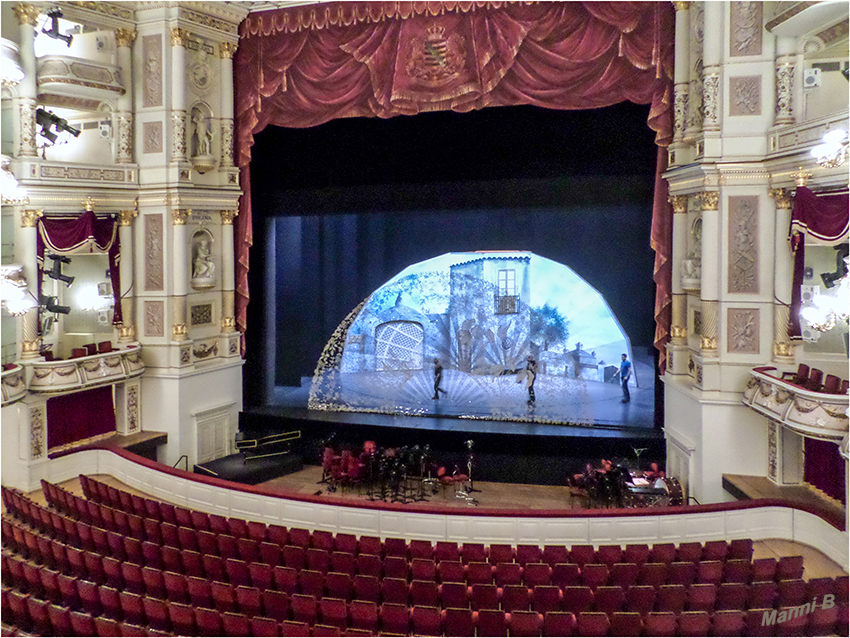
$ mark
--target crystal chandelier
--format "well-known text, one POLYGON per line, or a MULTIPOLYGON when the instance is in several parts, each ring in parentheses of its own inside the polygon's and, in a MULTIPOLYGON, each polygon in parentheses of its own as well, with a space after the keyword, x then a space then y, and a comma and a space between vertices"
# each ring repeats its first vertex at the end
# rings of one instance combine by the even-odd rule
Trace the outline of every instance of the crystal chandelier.
POLYGON ((845 161, 848 152, 847 131, 840 129, 829 131, 823 136, 822 143, 811 149, 810 153, 819 165, 826 168, 834 168, 842 165, 845 161))
POLYGON ((822 294, 812 300, 812 305, 801 309, 801 317, 814 329, 820 332, 826 332, 833 329, 839 321, 847 322, 850 308, 850 285, 846 268, 850 259, 845 256, 845 274, 835 282, 834 294, 822 294))

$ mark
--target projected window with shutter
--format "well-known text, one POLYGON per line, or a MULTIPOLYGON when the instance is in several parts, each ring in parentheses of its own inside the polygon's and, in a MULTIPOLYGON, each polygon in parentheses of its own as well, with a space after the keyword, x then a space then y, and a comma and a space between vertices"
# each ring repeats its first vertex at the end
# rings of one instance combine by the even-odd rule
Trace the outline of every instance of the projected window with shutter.
POLYGON ((421 325, 415 322, 395 321, 379 325, 376 330, 376 360, 378 370, 418 370, 423 368, 423 351, 424 331, 421 325))

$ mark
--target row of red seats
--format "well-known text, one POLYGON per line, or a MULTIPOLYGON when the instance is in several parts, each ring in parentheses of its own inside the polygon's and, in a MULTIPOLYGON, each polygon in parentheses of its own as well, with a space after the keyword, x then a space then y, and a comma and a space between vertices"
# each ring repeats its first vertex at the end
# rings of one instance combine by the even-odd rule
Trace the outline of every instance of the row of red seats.
POLYGON ((822 371, 815 368, 811 368, 806 364, 800 363, 796 372, 786 372, 782 374, 782 379, 787 380, 794 384, 815 392, 831 394, 847 394, 850 383, 848 380, 843 380, 835 375, 827 375, 825 379, 822 371))
MULTIPOLYGON (((771 580, 778 572, 781 579, 800 578, 803 568, 802 557, 788 557, 782 560, 762 559, 750 563, 742 560, 716 561, 634 564, 616 563, 610 567, 603 564, 587 564, 581 568, 575 564, 556 564, 554 568, 544 563, 502 563, 495 565, 473 562, 466 565, 456 562, 415 559, 409 563, 401 557, 388 557, 382 560, 377 556, 336 552, 332 554, 312 548, 305 553, 302 547, 283 547, 287 567, 276 564, 281 556, 277 546, 261 543, 259 552, 250 538, 242 540, 255 550, 251 553, 241 551, 244 546, 235 542, 229 552, 234 558, 223 559, 219 556, 167 545, 162 546, 106 532, 77 521, 69 528, 73 532, 58 540, 45 538, 3 519, 3 537, 25 555, 39 554, 45 564, 70 564, 81 572, 85 549, 104 559, 104 568, 117 572, 120 561, 246 585, 251 581, 295 580, 302 571, 307 576, 349 583, 354 575, 437 582, 462 582, 469 585, 494 583, 499 586, 523 584, 529 587, 554 584, 561 587, 584 584, 593 587, 609 585, 626 586, 639 583, 649 585, 736 582, 771 580), (64 547, 65 540, 73 544, 64 547)), ((57 523, 55 513, 41 531, 49 534, 57 528, 62 533, 69 519, 57 523)), ((27 508, 31 519, 41 522, 41 517, 33 514, 40 507, 34 504, 27 508)), ((219 536, 220 540, 233 537, 219 536)))
MULTIPOLYGON (((465 543, 460 546, 454 542, 418 540, 406 541, 400 538, 388 538, 383 541, 375 537, 338 534, 317 530, 286 529, 282 526, 225 517, 187 509, 131 494, 81 474, 80 479, 87 498, 137 515, 192 529, 230 535, 240 538, 248 537, 260 542, 267 541, 279 544, 377 555, 440 560, 487 561, 494 563, 514 562, 576 563, 663 562, 738 559, 750 559, 752 555, 752 540, 710 541, 703 544, 695 542, 656 544, 651 549, 646 545, 603 545, 596 549, 591 545, 574 545, 570 548, 560 545, 545 546, 492 544, 488 547, 475 543, 465 543)), ((62 489, 44 482, 45 495, 51 503, 50 488, 62 489)))
POLYGON ((372 603, 360 601, 347 605, 341 600, 306 601, 294 616, 302 620, 285 620, 236 612, 193 607, 177 602, 143 598, 138 610, 111 609, 110 605, 101 605, 99 611, 81 612, 5 588, 2 592, 2 611, 17 627, 43 635, 82 636, 158 636, 165 635, 206 636, 309 636, 382 635, 453 636, 525 636, 700 636, 847 635, 847 606, 815 609, 812 613, 795 615, 791 619, 777 625, 764 625, 772 610, 731 611, 654 612, 644 615, 634 612, 579 612, 552 612, 479 610, 449 608, 441 611, 435 607, 372 603))

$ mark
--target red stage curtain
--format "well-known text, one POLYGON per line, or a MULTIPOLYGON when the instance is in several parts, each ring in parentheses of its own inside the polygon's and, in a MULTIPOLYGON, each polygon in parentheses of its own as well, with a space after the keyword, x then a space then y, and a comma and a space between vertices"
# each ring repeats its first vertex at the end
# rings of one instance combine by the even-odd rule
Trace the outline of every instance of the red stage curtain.
POLYGON ((47 399, 47 440, 48 450, 117 430, 113 400, 112 385, 47 399))
MULTIPOLYGON (((341 117, 410 115, 425 111, 448 110, 463 112, 490 106, 530 104, 552 109, 586 109, 607 106, 626 100, 652 105, 648 121, 661 148, 672 140, 673 7, 667 2, 567 2, 513 3, 467 2, 352 2, 251 13, 240 27, 240 45, 234 60, 236 107, 235 154, 244 193, 236 226, 237 325, 244 334, 248 299, 248 253, 252 244, 249 163, 254 136, 270 124, 285 127, 310 127, 341 117)), ((656 189, 652 237, 656 254, 656 344, 661 347, 669 334, 670 270, 672 212, 661 187, 656 189)), ((665 160, 659 159, 658 185, 665 160)))
POLYGON ((837 443, 806 438, 804 442, 805 461, 804 466, 804 480, 810 484, 821 490, 829 496, 846 504, 845 487, 845 461, 840 455, 837 443))
POLYGON ((114 305, 113 314, 113 324, 122 324, 122 315, 120 299, 120 243, 117 220, 113 218, 97 218, 93 212, 87 211, 78 216, 53 216, 40 218, 38 222, 37 247, 38 281, 38 293, 40 299, 45 251, 62 255, 84 252, 108 253, 111 284, 112 284, 114 305))
POLYGON ((850 198, 849 194, 817 195, 806 187, 798 187, 795 192, 790 231, 791 246, 795 253, 789 327, 789 336, 793 339, 801 339, 800 309, 802 304, 801 291, 805 266, 805 234, 811 235, 818 243, 833 245, 846 242, 848 237, 848 226, 850 222, 850 198))

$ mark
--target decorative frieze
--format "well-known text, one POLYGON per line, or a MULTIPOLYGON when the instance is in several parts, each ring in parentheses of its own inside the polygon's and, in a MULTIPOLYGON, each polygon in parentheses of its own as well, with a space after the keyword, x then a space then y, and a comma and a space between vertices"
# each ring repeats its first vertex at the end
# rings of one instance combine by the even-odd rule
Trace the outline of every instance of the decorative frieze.
POLYGON ((674 138, 679 139, 683 138, 687 122, 688 106, 688 85, 684 85, 680 87, 676 87, 674 102, 674 138))
POLYGON ((727 308, 727 352, 737 354, 759 354, 759 308, 727 308))
POLYGON ((776 422, 772 420, 768 420, 768 478, 775 482, 777 481, 778 457, 778 426, 776 422))
POLYGON ((777 65, 775 72, 775 125, 788 125, 794 123, 793 102, 793 81, 795 68, 790 61, 777 65))
POLYGON ((31 459, 37 459, 45 456, 46 442, 46 428, 45 409, 40 406, 30 408, 30 455, 31 459))
POLYGON ((763 3, 751 1, 731 2, 730 9, 730 57, 761 55, 762 50, 763 3))
POLYGON ((117 163, 132 163, 133 159, 133 115, 130 113, 122 113, 117 116, 118 130, 118 136, 117 163))
POLYGON ((132 182, 134 171, 130 170, 116 169, 91 168, 59 165, 49 165, 41 164, 39 171, 39 176, 44 179, 55 179, 88 181, 105 182, 132 182))
POLYGON ((733 293, 750 293, 757 294, 759 290, 759 281, 758 218, 759 200, 758 196, 729 196, 728 201, 729 212, 728 233, 728 292, 733 293))
POLYGON ((19 127, 19 156, 37 156, 36 127, 36 114, 37 106, 35 102, 30 100, 21 100, 19 107, 19 114, 20 118, 19 127))
POLYGON ((128 433, 138 431, 140 422, 139 413, 139 385, 132 384, 127 387, 126 406, 127 429, 128 433))
POLYGON ((224 119, 220 121, 221 129, 221 167, 229 167, 233 166, 233 137, 234 127, 232 119, 224 119))
POLYGON ((719 74, 711 73, 704 76, 703 85, 703 128, 707 130, 719 130, 719 115, 718 104, 719 98, 720 78, 719 74))
POLYGON ((172 161, 177 161, 186 159, 186 115, 185 111, 180 110, 176 110, 171 113, 172 125, 172 161))
POLYGON ((729 87, 729 116, 756 116, 761 114, 761 76, 742 76, 740 77, 731 77, 729 87))

